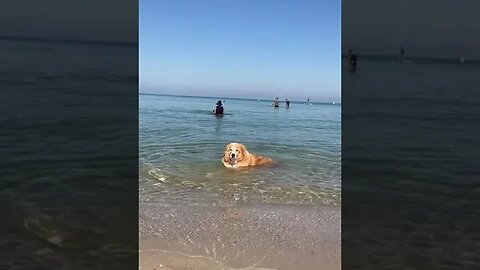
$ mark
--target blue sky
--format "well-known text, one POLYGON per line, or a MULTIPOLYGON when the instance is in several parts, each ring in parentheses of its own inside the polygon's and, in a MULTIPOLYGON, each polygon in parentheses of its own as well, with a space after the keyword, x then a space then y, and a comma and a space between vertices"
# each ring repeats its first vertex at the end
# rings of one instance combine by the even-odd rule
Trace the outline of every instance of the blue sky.
POLYGON ((140 92, 145 93, 176 94, 256 98, 288 98, 292 100, 303 100, 307 98, 318 101, 340 101, 340 70, 341 66, 340 59, 340 0, 334 0, 160 0, 140 0, 140 92))

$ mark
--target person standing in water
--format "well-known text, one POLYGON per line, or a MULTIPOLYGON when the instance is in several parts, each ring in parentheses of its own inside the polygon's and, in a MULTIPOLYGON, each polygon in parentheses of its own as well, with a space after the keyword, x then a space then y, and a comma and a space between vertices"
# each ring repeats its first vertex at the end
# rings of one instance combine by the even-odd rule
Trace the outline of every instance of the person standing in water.
POLYGON ((289 102, 287 98, 286 101, 286 108, 289 108, 289 102))
POLYGON ((349 53, 350 57, 349 61, 351 66, 352 66, 354 71, 356 70, 357 62, 357 57, 356 53, 352 50, 350 48, 349 53))
POLYGON ((221 100, 218 100, 218 101, 212 112, 212 114, 219 116, 223 116, 224 112, 224 108, 223 108, 221 100))
POLYGON ((279 103, 280 103, 278 96, 273 102, 273 106, 277 108, 279 107, 279 103))

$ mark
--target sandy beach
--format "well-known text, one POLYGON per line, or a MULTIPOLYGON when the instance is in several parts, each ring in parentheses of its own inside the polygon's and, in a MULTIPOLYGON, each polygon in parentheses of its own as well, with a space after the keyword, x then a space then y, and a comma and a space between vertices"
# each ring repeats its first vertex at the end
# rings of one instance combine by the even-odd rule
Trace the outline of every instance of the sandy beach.
POLYGON ((300 269, 340 269, 341 240, 340 235, 340 207, 269 205, 242 206, 232 205, 168 205, 141 203, 140 208, 140 262, 139 269, 151 270, 170 269, 300 269))

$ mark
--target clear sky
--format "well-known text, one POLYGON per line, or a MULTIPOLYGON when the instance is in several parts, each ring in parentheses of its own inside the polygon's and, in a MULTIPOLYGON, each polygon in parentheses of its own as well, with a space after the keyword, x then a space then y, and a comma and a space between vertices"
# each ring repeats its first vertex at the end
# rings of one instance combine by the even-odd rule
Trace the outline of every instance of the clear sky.
POLYGON ((341 85, 340 39, 341 13, 340 0, 144 0, 140 0, 139 26, 140 58, 140 93, 176 94, 256 98, 288 98, 292 100, 303 100, 308 97, 315 101, 340 101, 341 85))

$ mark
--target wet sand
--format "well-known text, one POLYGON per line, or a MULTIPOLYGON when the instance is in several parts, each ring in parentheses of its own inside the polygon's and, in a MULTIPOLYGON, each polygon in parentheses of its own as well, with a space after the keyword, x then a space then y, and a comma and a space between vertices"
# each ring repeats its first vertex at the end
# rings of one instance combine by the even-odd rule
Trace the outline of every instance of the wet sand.
POLYGON ((140 208, 140 264, 139 269, 151 270, 156 269, 206 269, 210 270, 221 269, 326 269, 340 269, 341 228, 340 217, 340 207, 300 206, 266 205, 244 206, 229 205, 223 206, 177 205, 179 206, 141 203, 140 208))

